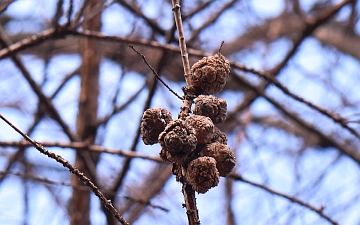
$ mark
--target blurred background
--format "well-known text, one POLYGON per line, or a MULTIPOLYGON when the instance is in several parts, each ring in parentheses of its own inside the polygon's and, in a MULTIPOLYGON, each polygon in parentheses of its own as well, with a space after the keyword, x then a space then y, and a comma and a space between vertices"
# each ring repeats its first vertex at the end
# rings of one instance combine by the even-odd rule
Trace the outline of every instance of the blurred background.
MULTIPOLYGON (((360 3, 356 0, 335 1, 325 0, 262 0, 244 1, 234 0, 198 1, 182 0, 181 5, 185 34, 191 65, 202 57, 216 53, 224 40, 221 53, 232 62, 232 71, 226 86, 219 96, 228 102, 227 120, 218 127, 227 134, 228 144, 238 159, 232 175, 220 179, 219 186, 210 190, 205 194, 196 194, 201 224, 308 224, 338 224, 355 225, 360 223, 360 148, 360 101, 359 97, 360 73, 360 3)), ((158 161, 159 145, 145 146, 141 139, 139 128, 143 111, 155 107, 167 108, 176 119, 182 102, 162 85, 143 61, 127 44, 132 44, 148 61, 170 87, 180 95, 185 82, 170 0, 50 0, 0 0, 0 112, 17 126, 50 150, 68 160, 93 181, 130 224, 188 224, 180 184, 176 182, 171 170, 172 165, 158 161)), ((29 145, 2 120, 0 126, 0 223, 12 225, 52 224, 97 225, 118 223, 92 192, 56 161, 45 156, 29 145)))

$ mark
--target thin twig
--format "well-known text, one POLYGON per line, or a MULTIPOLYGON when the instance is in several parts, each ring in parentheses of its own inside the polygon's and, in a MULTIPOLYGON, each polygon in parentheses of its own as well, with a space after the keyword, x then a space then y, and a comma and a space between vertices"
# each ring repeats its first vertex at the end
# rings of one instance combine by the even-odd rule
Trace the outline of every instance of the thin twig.
POLYGON ((120 0, 116 0, 117 2, 127 9, 136 16, 140 17, 140 19, 145 21, 150 27, 153 31, 155 31, 161 35, 165 36, 166 32, 162 27, 157 24, 156 20, 151 19, 145 15, 144 14, 142 11, 141 7, 136 4, 136 1, 130 1, 120 0))
MULTIPOLYGON (((38 177, 30 174, 26 174, 17 172, 7 171, 0 171, 0 175, 12 175, 28 179, 39 182, 44 183, 55 185, 59 185, 71 187, 79 190, 86 191, 90 191, 88 187, 86 186, 82 186, 76 185, 69 183, 60 181, 56 181, 45 178, 38 177)), ((151 201, 146 201, 129 196, 123 196, 118 194, 118 193, 104 189, 100 189, 101 192, 110 195, 125 199, 141 204, 149 206, 153 208, 156 208, 166 212, 169 212, 170 210, 162 206, 151 203, 151 201)))
MULTIPOLYGON (((117 155, 122 156, 128 158, 137 158, 144 159, 152 161, 159 163, 166 163, 158 157, 150 156, 141 154, 136 152, 128 151, 122 151, 122 150, 106 148, 102 146, 96 145, 89 145, 88 143, 84 142, 71 142, 67 143, 57 142, 41 142, 42 146, 47 147, 73 148, 74 149, 83 149, 85 148, 91 151, 99 153, 105 153, 117 155)), ((0 141, 0 146, 22 147, 27 147, 32 146, 32 144, 28 142, 24 141, 0 141)))
POLYGON ((220 52, 224 44, 224 41, 222 41, 218 50, 219 55, 220 53, 220 52))
POLYGON ((59 26, 59 20, 62 15, 63 15, 63 10, 62 5, 63 7, 63 0, 59 0, 57 3, 56 12, 53 19, 52 24, 55 29, 57 29, 59 26))
POLYGON ((325 219, 329 222, 334 225, 338 225, 338 223, 328 216, 324 214, 323 209, 324 211, 324 207, 317 208, 293 196, 288 195, 272 189, 264 185, 253 182, 244 178, 240 175, 238 174, 232 173, 228 176, 236 180, 241 181, 262 189, 272 194, 285 198, 294 203, 296 203, 309 209, 313 211, 319 215, 321 217, 325 219))
POLYGON ((70 172, 74 174, 87 186, 91 189, 96 196, 98 196, 105 206, 114 216, 120 223, 124 225, 128 225, 128 224, 118 212, 114 207, 111 202, 112 201, 108 201, 98 187, 94 185, 95 184, 80 171, 76 168, 70 164, 70 162, 64 159, 60 156, 46 149, 38 142, 32 139, 13 124, 8 120, 1 114, 0 113, 0 118, 4 121, 28 141, 38 150, 43 154, 44 154, 50 158, 51 158, 62 164, 64 167, 68 168, 70 172))
POLYGON ((66 26, 69 27, 71 24, 71 16, 73 12, 73 0, 70 0, 69 5, 69 7, 67 15, 67 22, 66 26))
POLYGON ((235 2, 237 1, 233 0, 225 4, 224 4, 222 8, 220 8, 217 12, 213 12, 210 17, 207 18, 207 22, 206 20, 198 29, 192 31, 192 36, 188 39, 188 43, 193 43, 196 38, 198 38, 200 33, 206 28, 210 26, 215 23, 226 10, 232 7, 235 2))
POLYGON ((114 107, 113 106, 112 112, 111 112, 107 115, 102 118, 98 119, 97 126, 103 125, 107 123, 113 116, 120 112, 128 106, 129 106, 129 104, 133 102, 134 99, 138 97, 140 93, 144 90, 147 85, 146 83, 146 81, 140 89, 139 87, 139 90, 131 96, 129 97, 127 101, 121 104, 120 106, 116 105, 116 103, 113 103, 114 107))
POLYGON ((158 80, 171 92, 177 97, 181 100, 184 100, 184 98, 180 96, 167 85, 158 74, 147 61, 144 55, 136 50, 133 45, 129 44, 129 47, 134 51, 141 56, 143 60, 146 64, 151 70, 158 80))

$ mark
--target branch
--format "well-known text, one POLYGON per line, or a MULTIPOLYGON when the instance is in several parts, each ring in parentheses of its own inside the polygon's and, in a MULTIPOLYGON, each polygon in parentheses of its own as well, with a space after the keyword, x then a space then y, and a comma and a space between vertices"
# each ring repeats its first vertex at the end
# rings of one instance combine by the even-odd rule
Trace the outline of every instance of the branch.
MULTIPOLYGON (((73 148, 74 149, 85 149, 85 148, 91 151, 99 153, 105 153, 117 155, 122 156, 128 158, 137 158, 144 159, 152 161, 159 163, 166 163, 158 157, 150 156, 130 151, 125 151, 114 149, 106 148, 102 146, 96 145, 89 145, 88 143, 84 142, 71 142, 67 143, 55 142, 41 142, 42 146, 47 147, 73 148)), ((22 147, 27 147, 32 146, 32 144, 28 142, 24 141, 0 141, 0 146, 22 147)))
MULTIPOLYGON (((191 73, 189 61, 184 34, 182 23, 181 15, 180 6, 179 0, 172 0, 172 4, 176 26, 178 31, 179 43, 182 59, 184 71, 184 75, 186 82, 186 89, 185 90, 189 90, 190 84, 190 75, 191 73)), ((186 181, 182 181, 182 192, 184 196, 185 201, 185 205, 187 212, 187 214, 189 225, 196 225, 200 224, 199 216, 196 203, 195 192, 189 184, 188 185, 186 181)), ((191 110, 191 106, 193 102, 193 98, 194 98, 192 93, 188 93, 184 91, 185 99, 181 108, 181 112, 179 113, 179 117, 183 118, 187 116, 191 110)), ((186 174, 186 168, 181 164, 181 171, 184 171, 186 174)))
MULTIPOLYGON (((70 140, 74 141, 77 139, 76 135, 72 133, 69 127, 64 121, 60 115, 58 111, 52 103, 50 99, 44 94, 41 88, 36 82, 33 78, 30 73, 22 62, 21 58, 16 54, 11 54, 11 58, 14 63, 19 69, 20 70, 34 92, 35 92, 39 99, 39 101, 45 105, 48 113, 54 120, 58 122, 58 123, 62 128, 64 132, 69 138, 70 140)), ((11 47, 10 44, 11 44, 9 40, 7 40, 7 36, 2 32, 0 32, 0 43, 5 46, 9 48, 11 47)), ((2 27, 0 27, 0 31, 2 31, 2 27)))
POLYGON ((141 8, 134 2, 136 1, 130 1, 134 4, 131 4, 124 0, 113 0, 116 1, 127 9, 132 13, 141 18, 150 26, 152 30, 157 32, 160 34, 165 36, 166 32, 166 31, 159 26, 156 22, 156 21, 149 18, 142 13, 141 8))
POLYGON ((195 39, 199 37, 200 32, 204 30, 206 28, 215 23, 215 21, 219 19, 221 15, 235 3, 237 2, 234 0, 232 0, 226 4, 220 9, 216 12, 212 13, 211 17, 206 20, 200 27, 192 32, 191 36, 188 40, 188 43, 192 43, 195 39))
POLYGON ((181 100, 184 100, 184 98, 180 96, 166 84, 158 74, 147 61, 144 55, 137 51, 134 47, 134 46, 129 44, 129 47, 139 55, 140 55, 145 63, 150 69, 159 81, 171 92, 177 97, 181 100))
POLYGON ((293 93, 275 77, 271 75, 271 74, 264 71, 258 71, 236 62, 232 62, 231 65, 235 67, 244 71, 253 73, 259 76, 269 82, 273 84, 277 87, 284 93, 288 95, 292 98, 307 105, 311 108, 318 111, 322 114, 333 120, 335 123, 339 123, 341 126, 349 131, 360 140, 360 136, 358 132, 352 128, 348 126, 348 120, 345 118, 343 118, 339 115, 326 109, 316 105, 293 93))
POLYGON ((0 13, 1 13, 6 10, 8 6, 14 2, 16 0, 4 0, 0 2, 0 13))
POLYGON ((65 167, 69 169, 70 172, 74 174, 87 186, 91 189, 96 196, 98 196, 105 206, 114 216, 120 223, 124 225, 129 225, 117 211, 112 204, 111 201, 108 201, 103 194, 94 183, 90 181, 90 179, 86 177, 83 173, 73 166, 68 161, 64 159, 60 156, 46 149, 38 142, 32 139, 24 133, 1 114, 0 113, 0 118, 4 121, 28 141, 39 151, 43 154, 55 160, 60 163, 65 167))
POLYGON ((138 91, 128 98, 128 100, 121 105, 116 107, 114 102, 114 108, 113 106, 112 112, 100 119, 98 119, 97 127, 98 126, 103 125, 107 123, 114 115, 120 112, 124 109, 131 103, 132 103, 135 98, 139 96, 140 93, 144 90, 147 85, 145 82, 143 85, 138 91))
POLYGON ((279 103, 272 98, 265 94, 263 89, 256 87, 251 84, 245 79, 239 76, 234 76, 234 77, 236 81, 246 85, 248 87, 253 91, 255 95, 261 96, 277 108, 282 111, 282 112, 296 123, 307 130, 308 131, 315 134, 325 141, 327 145, 330 145, 338 149, 343 153, 348 156, 352 159, 358 164, 360 165, 360 156, 359 152, 354 149, 346 147, 346 144, 342 143, 339 143, 329 136, 316 129, 316 128, 307 122, 296 115, 295 113, 288 110, 279 103))
POLYGON ((187 86, 189 85, 189 76, 191 72, 190 70, 190 66, 189 62, 188 55, 186 47, 186 43, 184 35, 184 32, 182 24, 181 13, 180 8, 180 4, 178 0, 172 0, 173 11, 177 29, 178 29, 178 34, 180 50, 182 58, 183 65, 184 71, 185 74, 184 74, 187 86))
MULTIPOLYGON (((279 64, 269 71, 269 73, 276 77, 282 69, 287 63, 291 57, 293 57, 301 43, 305 40, 305 38, 312 34, 314 30, 333 16, 345 5, 349 3, 349 2, 353 0, 346 0, 330 8, 324 12, 320 14, 315 18, 305 20, 306 26, 301 32, 299 36, 293 39, 293 45, 292 49, 288 52, 284 58, 279 64)), ((237 111, 240 111, 248 107, 248 106, 259 96, 253 93, 249 93, 245 98, 242 103, 237 107, 237 111)), ((262 83, 262 88, 264 91, 270 82, 262 83)))
POLYGON ((8 46, 7 47, 0 50, 0 59, 4 58, 16 52, 27 48, 40 43, 44 42, 45 40, 53 38, 55 36, 56 30, 52 28, 31 36, 13 44, 8 46))
MULTIPOLYGON (((322 108, 313 104, 298 96, 292 93, 274 77, 274 75, 268 72, 256 70, 236 62, 231 61, 231 67, 242 70, 246 72, 250 72, 259 76, 274 84, 281 90, 286 94, 295 99, 306 104, 310 107, 329 117, 334 121, 338 123, 343 127, 348 130, 354 135, 358 138, 360 138, 360 134, 352 128, 347 125, 347 120, 328 110, 322 108)), ((138 44, 150 47, 162 49, 171 51, 175 52, 179 52, 181 50, 177 47, 169 44, 161 44, 155 41, 150 41, 143 39, 132 38, 126 37, 108 36, 98 32, 86 30, 84 31, 80 31, 64 30, 62 35, 71 34, 77 36, 81 36, 98 39, 106 41, 121 42, 133 44, 138 44)), ((57 38, 57 36, 54 36, 55 31, 50 29, 43 33, 38 35, 34 35, 29 38, 25 39, 21 41, 11 45, 7 48, 0 50, 0 59, 5 57, 16 52, 37 44, 48 39, 53 38, 57 38)), ((195 56, 203 57, 211 54, 205 52, 193 49, 189 49, 188 54, 195 56)), ((236 111, 239 111, 250 103, 242 103, 236 111)))
MULTIPOLYGON (((9 171, 0 171, 0 175, 12 175, 28 179, 39 182, 44 183, 55 185, 59 185, 71 187, 79 190, 86 191, 90 191, 88 187, 84 186, 74 185, 73 184, 59 181, 50 180, 46 178, 42 178, 34 176, 30 174, 27 174, 9 171)), ((169 212, 169 209, 166 208, 161 206, 152 204, 150 201, 146 201, 129 196, 123 196, 119 195, 115 192, 109 191, 105 189, 100 189, 101 192, 110 195, 122 198, 144 205, 159 209, 166 212, 169 212)))
MULTIPOLYGON (((273 74, 269 73, 270 72, 256 70, 237 62, 231 61, 231 66, 246 72, 249 72, 257 75, 272 83, 280 89, 284 93, 288 95, 298 101, 301 102, 318 111, 324 115, 330 118, 335 122, 340 124, 343 127, 349 131, 358 138, 360 139, 360 134, 352 128, 348 126, 346 119, 341 117, 337 114, 325 109, 310 102, 296 95, 289 90, 275 78, 273 74)), ((168 50, 176 52, 179 52, 179 48, 171 45, 165 44, 161 44, 157 42, 153 41, 147 41, 139 39, 129 38, 114 37, 110 36, 106 36, 98 32, 83 31, 81 32, 70 32, 73 34, 101 39, 115 41, 119 41, 129 43, 134 43, 144 45, 151 47, 159 48, 168 50)), ((189 49, 189 54, 194 56, 198 56, 203 57, 211 54, 200 51, 192 49, 189 49)))
POLYGON ((59 26, 59 20, 60 18, 63 14, 63 0, 58 0, 56 8, 56 12, 52 20, 52 24, 55 29, 57 29, 59 26))
POLYGON ((272 189, 264 185, 253 182, 244 178, 240 175, 234 173, 230 173, 229 177, 235 180, 244 182, 256 187, 260 188, 272 194, 285 198, 294 203, 296 203, 309 209, 313 211, 333 225, 338 225, 338 223, 336 222, 328 216, 324 214, 323 209, 324 211, 324 207, 317 208, 293 196, 288 195, 272 189))

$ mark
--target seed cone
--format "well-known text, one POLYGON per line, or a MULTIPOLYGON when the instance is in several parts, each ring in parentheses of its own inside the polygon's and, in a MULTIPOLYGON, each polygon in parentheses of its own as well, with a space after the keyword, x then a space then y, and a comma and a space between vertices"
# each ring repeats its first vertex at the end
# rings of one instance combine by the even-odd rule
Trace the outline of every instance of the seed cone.
POLYGON ((214 142, 203 147, 203 148, 200 155, 202 156, 206 156, 214 158, 216 161, 216 166, 219 172, 220 176, 226 177, 231 171, 235 165, 236 161, 235 155, 230 149, 227 145, 222 144, 218 142, 214 142))
POLYGON ((211 140, 213 136, 214 125, 210 119, 210 118, 203 116, 195 115, 191 115, 187 117, 185 121, 186 125, 194 128, 196 137, 198 142, 198 144, 203 144, 210 143, 211 140))
POLYGON ((195 100, 195 106, 193 112, 194 114, 199 115, 205 116, 210 118, 214 124, 222 123, 226 119, 227 105, 226 100, 222 99, 215 96, 201 95, 195 100))
POLYGON ((226 60, 224 56, 219 53, 212 56, 205 57, 199 61, 194 64, 191 69, 191 82, 189 85, 189 87, 195 90, 195 94, 215 94, 220 92, 223 88, 229 75, 230 71, 230 64, 228 60, 226 60))
POLYGON ((200 157, 196 159, 195 159, 189 163, 187 170, 186 177, 187 181, 191 184, 192 188, 199 193, 206 193, 209 189, 218 185, 219 181, 219 173, 216 167, 216 161, 214 158, 208 157, 200 157))
POLYGON ((159 142, 162 148, 160 154, 161 158, 166 161, 182 163, 186 158, 187 155, 192 152, 196 149, 197 141, 196 134, 195 136, 195 131, 191 126, 187 126, 183 120, 178 119, 171 122, 167 125, 165 129, 159 136, 159 142))
POLYGON ((158 139, 159 135, 165 128, 167 124, 171 122, 172 118, 172 116, 170 112, 164 108, 153 108, 151 109, 147 109, 143 114, 143 115, 140 127, 143 142, 147 145, 152 145, 156 143, 158 143, 158 139))
POLYGON ((220 129, 215 126, 214 127, 214 131, 212 139, 211 138, 211 143, 218 142, 222 144, 227 145, 227 138, 225 133, 220 130, 220 129))

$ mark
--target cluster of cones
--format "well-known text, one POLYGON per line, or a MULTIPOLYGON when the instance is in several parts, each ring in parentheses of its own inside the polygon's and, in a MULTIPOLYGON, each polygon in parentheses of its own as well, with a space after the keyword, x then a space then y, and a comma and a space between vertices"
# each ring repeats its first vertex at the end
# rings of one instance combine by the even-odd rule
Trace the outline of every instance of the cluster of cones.
POLYGON ((185 173, 181 171, 185 181, 189 183, 196 192, 201 193, 205 193, 211 188, 217 186, 219 181, 220 176, 226 177, 235 165, 236 160, 234 154, 227 145, 227 139, 225 133, 219 130, 214 124, 222 123, 226 118, 227 104, 225 100, 211 95, 218 93, 223 89, 230 72, 230 66, 229 61, 218 52, 216 55, 203 58, 192 66, 190 77, 187 89, 196 96, 192 114, 185 117, 173 120, 170 112, 164 108, 154 108, 146 110, 143 115, 141 126, 142 139, 145 144, 150 145, 157 143, 161 145, 160 157, 165 161, 172 162, 176 165, 186 168, 185 173))

